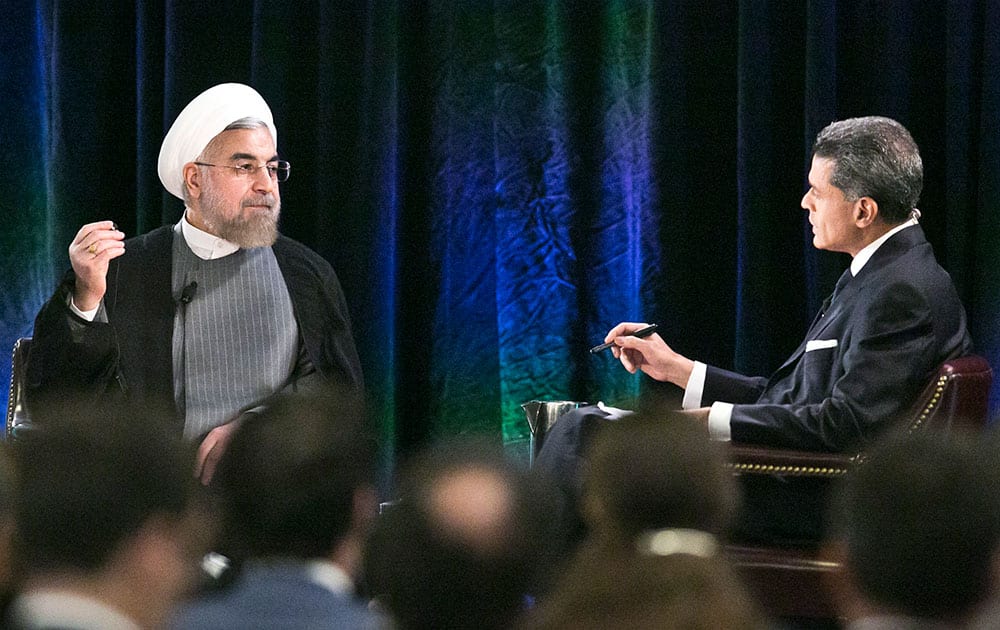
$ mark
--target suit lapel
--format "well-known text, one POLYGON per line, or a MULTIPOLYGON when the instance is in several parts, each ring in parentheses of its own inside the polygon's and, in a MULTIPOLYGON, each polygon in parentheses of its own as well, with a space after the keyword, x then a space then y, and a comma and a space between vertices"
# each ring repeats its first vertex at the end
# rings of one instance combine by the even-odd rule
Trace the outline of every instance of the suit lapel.
MULTIPOLYGON (((907 251, 917 246, 926 245, 927 241, 920 226, 918 225, 897 232, 878 248, 856 277, 845 284, 839 291, 826 312, 821 311, 814 320, 801 344, 772 376, 771 382, 796 364, 803 354, 808 341, 819 338, 825 329, 840 316, 846 305, 852 303, 870 275, 907 251)), ((849 269, 844 273, 850 273, 849 269)))
POLYGON ((818 338, 822 332, 843 311, 843 306, 852 300, 860 283, 856 279, 848 280, 850 269, 848 268, 838 281, 838 289, 826 300, 810 326, 803 340, 797 348, 778 370, 776 375, 797 362, 803 353, 808 342, 818 338))

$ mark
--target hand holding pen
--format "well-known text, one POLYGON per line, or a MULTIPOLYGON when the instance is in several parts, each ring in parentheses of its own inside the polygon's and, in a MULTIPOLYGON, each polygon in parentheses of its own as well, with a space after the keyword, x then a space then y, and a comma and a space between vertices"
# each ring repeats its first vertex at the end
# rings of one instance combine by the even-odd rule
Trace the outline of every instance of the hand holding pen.
MULTIPOLYGON (((657 324, 652 324, 631 332, 623 333, 627 336, 630 336, 642 338, 650 335, 657 330, 658 326, 657 324)), ((589 352, 595 354, 606 349, 611 348, 615 345, 614 340, 618 335, 612 337, 610 331, 605 339, 605 342, 599 345, 590 348, 589 352)))
POLYGON ((605 337, 604 343, 591 349, 592 354, 609 347, 615 356, 631 374, 640 370, 656 380, 671 382, 685 388, 693 367, 693 361, 673 351, 656 332, 659 327, 655 324, 623 322, 611 329, 605 337))

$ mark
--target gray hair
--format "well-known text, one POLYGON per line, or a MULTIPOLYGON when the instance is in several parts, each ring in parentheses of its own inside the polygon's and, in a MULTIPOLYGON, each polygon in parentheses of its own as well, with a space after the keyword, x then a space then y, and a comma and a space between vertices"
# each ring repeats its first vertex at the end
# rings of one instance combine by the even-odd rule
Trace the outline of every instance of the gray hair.
POLYGON ((885 117, 871 116, 838 121, 830 124, 818 134, 813 149, 813 156, 832 160, 835 164, 830 183, 841 190, 850 201, 869 196, 878 204, 880 216, 891 225, 904 222, 916 206, 922 189, 923 171, 919 150, 911 135, 900 123, 885 117))
POLYGON ((227 131, 241 129, 254 129, 268 126, 267 122, 257 117, 245 117, 234 121, 225 127, 223 131, 227 131))

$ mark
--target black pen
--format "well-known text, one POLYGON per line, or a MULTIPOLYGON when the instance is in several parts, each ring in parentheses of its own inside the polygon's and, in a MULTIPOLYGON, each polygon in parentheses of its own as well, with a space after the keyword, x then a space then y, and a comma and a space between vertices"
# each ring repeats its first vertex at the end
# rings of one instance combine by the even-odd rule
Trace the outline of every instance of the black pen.
MULTIPOLYGON (((632 336, 642 338, 648 336, 657 330, 658 326, 657 324, 653 324, 622 336, 632 336)), ((611 347, 615 342, 610 341, 590 348, 589 352, 595 354, 611 347)))

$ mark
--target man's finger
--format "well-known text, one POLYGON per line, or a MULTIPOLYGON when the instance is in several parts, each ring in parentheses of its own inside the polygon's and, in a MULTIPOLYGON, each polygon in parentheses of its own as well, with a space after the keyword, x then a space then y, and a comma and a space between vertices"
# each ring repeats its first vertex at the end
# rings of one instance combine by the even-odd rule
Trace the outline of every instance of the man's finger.
POLYGON ((125 253, 125 248, 123 244, 117 242, 117 244, 104 247, 98 247, 94 258, 102 258, 105 260, 110 260, 119 256, 125 253))
POLYGON ((201 478, 203 473, 204 465, 215 444, 215 439, 210 432, 202 442, 199 447, 196 456, 194 475, 197 478, 201 478))
POLYGON ((217 454, 218 449, 213 448, 208 454, 205 460, 200 477, 201 484, 206 486, 209 485, 213 477, 219 458, 217 454))
POLYGON ((631 354, 627 351, 621 350, 620 353, 620 360, 622 364, 628 372, 633 374, 638 370, 634 362, 633 362, 631 354))
POLYGON ((81 227, 73 241, 73 244, 79 245, 83 243, 90 235, 96 231, 104 230, 109 231, 117 231, 117 226, 113 221, 109 220, 108 220, 86 224, 81 227))
POLYGON ((641 353, 643 348, 647 348, 649 343, 648 339, 652 338, 655 334, 647 338, 643 338, 627 335, 616 337, 614 340, 615 345, 621 348, 633 350, 641 353))
POLYGON ((649 324, 633 322, 622 322, 617 325, 608 332, 604 339, 605 343, 609 342, 618 337, 623 336, 645 327, 649 324))

